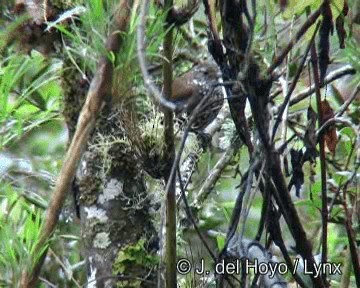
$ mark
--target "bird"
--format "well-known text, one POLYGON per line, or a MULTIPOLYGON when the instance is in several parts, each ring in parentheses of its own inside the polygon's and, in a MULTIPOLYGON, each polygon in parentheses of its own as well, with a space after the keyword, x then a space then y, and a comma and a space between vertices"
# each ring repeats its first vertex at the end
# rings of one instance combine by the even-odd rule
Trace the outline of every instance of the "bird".
POLYGON ((177 119, 184 120, 183 116, 185 115, 189 118, 197 106, 204 97, 208 97, 198 110, 196 117, 190 128, 193 132, 201 132, 216 118, 223 104, 224 100, 223 88, 218 84, 221 76, 220 70, 215 62, 205 61, 197 64, 191 69, 173 80, 172 87, 172 93, 170 99, 174 103, 179 104, 180 108, 176 115, 177 119))

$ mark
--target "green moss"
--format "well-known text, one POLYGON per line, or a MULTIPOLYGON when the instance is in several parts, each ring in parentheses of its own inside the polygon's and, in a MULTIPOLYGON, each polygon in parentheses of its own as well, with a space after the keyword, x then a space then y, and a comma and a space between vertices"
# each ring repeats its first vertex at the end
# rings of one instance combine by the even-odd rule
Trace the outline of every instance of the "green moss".
MULTIPOLYGON (((136 275, 136 271, 146 271, 158 264, 158 257, 150 254, 144 247, 145 241, 144 239, 140 239, 138 242, 133 245, 128 245, 119 250, 118 254, 114 262, 113 267, 113 275, 136 275)), ((136 279, 132 279, 127 281, 120 281, 116 287, 140 287, 142 282, 136 279)), ((141 275, 138 276, 141 277, 141 275)))

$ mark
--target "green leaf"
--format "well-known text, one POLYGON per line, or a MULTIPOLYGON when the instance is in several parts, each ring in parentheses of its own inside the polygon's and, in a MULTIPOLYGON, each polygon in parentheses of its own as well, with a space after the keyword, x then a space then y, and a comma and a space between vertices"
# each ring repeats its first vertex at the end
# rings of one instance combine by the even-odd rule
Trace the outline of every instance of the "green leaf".
POLYGON ((223 248, 225 244, 225 236, 221 235, 217 235, 216 238, 218 250, 221 251, 223 248))
POLYGON ((318 0, 305 0, 301 1, 295 0, 290 0, 288 1, 288 5, 287 7, 283 13, 283 17, 286 19, 290 19, 291 18, 295 15, 299 15, 303 13, 306 7, 316 5, 321 2, 318 0))
POLYGON ((345 127, 341 129, 340 128, 339 134, 343 136, 347 135, 346 136, 350 139, 348 140, 353 140, 356 136, 353 129, 349 127, 345 127))

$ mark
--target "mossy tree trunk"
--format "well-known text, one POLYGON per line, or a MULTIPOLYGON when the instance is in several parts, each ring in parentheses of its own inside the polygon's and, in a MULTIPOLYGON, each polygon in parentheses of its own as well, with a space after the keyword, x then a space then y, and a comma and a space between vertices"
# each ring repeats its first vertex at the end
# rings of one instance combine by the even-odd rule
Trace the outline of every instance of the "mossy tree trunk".
MULTIPOLYGON (((81 232, 83 247, 83 254, 86 261, 87 271, 87 280, 90 287, 154 287, 155 283, 156 267, 157 236, 150 213, 151 199, 146 190, 144 175, 138 161, 136 161, 131 145, 125 140, 120 120, 121 108, 110 109, 105 107, 84 153, 76 179, 73 186, 80 215, 81 232)), ((63 81, 65 94, 64 101, 64 113, 68 127, 70 138, 73 134, 77 118, 78 108, 80 110, 83 97, 79 84, 80 75, 76 75, 76 67, 67 67, 65 71, 63 81)), ((83 89, 85 94, 87 89, 83 89)))

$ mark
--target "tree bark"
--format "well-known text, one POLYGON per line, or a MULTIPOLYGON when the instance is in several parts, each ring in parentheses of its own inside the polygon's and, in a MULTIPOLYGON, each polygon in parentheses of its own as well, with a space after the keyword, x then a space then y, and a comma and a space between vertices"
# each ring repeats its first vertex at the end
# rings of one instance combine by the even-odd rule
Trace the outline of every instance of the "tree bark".
POLYGON ((80 214, 81 218, 81 230, 87 267, 89 287, 137 287, 151 287, 155 280, 154 267, 156 260, 154 253, 157 249, 157 238, 150 213, 151 202, 146 189, 142 171, 139 167, 129 144, 124 142, 122 133, 119 128, 119 119, 109 110, 105 109, 90 142, 81 162, 80 170, 78 174, 80 214))

